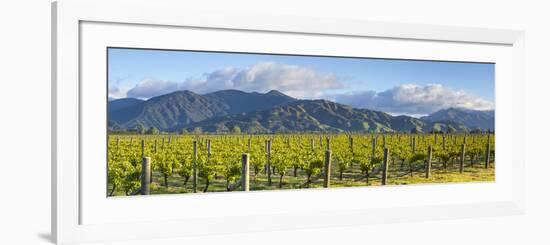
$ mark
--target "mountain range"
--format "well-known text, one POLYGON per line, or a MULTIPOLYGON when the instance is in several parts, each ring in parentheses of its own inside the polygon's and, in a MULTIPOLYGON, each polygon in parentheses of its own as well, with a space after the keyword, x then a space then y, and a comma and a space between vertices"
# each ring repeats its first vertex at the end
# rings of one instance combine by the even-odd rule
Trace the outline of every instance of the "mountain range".
POLYGON ((114 131, 125 130, 147 129, 153 127, 163 131, 192 131, 199 128, 204 132, 228 132, 237 126, 244 132, 251 133, 307 132, 429 132, 433 130, 444 132, 450 131, 463 132, 474 130, 494 130, 494 111, 478 111, 459 108, 450 108, 442 110, 421 118, 406 116, 393 116, 387 113, 374 110, 354 108, 350 106, 326 100, 306 100, 296 99, 275 90, 266 93, 250 92, 245 92, 237 90, 222 90, 202 95, 187 90, 178 91, 144 100, 129 98, 112 100, 108 102, 109 129, 114 131))
POLYGON ((427 116, 421 118, 421 119, 434 122, 443 122, 448 121, 457 123, 465 125, 469 127, 474 128, 487 129, 494 130, 494 119, 495 115, 494 110, 483 111, 479 110, 473 110, 460 108, 448 108, 436 112, 427 116))

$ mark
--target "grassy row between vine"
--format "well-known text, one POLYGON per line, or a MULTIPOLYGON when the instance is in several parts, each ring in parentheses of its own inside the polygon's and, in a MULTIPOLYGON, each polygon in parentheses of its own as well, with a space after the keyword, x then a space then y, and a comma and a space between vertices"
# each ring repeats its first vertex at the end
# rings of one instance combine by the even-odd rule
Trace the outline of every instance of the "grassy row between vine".
MULTIPOLYGON (((388 185, 438 184, 453 183, 482 182, 490 182, 495 180, 495 168, 492 166, 486 169, 482 162, 477 162, 472 168, 468 164, 463 173, 459 173, 458 168, 458 164, 450 166, 446 170, 435 162, 432 169, 430 178, 425 178, 425 173, 421 171, 413 171, 412 178, 407 168, 401 170, 396 166, 390 168, 388 181, 388 185)), ((268 185, 267 176, 263 173, 255 177, 251 176, 250 187, 250 191, 300 189, 323 188, 323 179, 321 175, 317 176, 308 187, 305 185, 307 179, 303 170, 297 169, 297 177, 293 177, 293 169, 284 175, 282 188, 279 188, 279 175, 274 175, 271 186, 268 185)), ((351 169, 345 172, 341 181, 334 167, 331 179, 331 188, 381 186, 380 173, 369 177, 369 182, 367 186, 365 176, 361 172, 359 166, 356 165, 351 169)), ((151 194, 180 194, 193 192, 191 179, 183 186, 184 180, 181 176, 173 175, 168 177, 168 187, 163 186, 163 177, 159 172, 154 172, 153 179, 151 186, 151 194)), ((220 175, 209 184, 208 192, 227 192, 226 187, 226 182, 220 175)), ((199 177, 198 192, 202 193, 205 184, 199 177)), ((113 195, 117 196, 125 196, 123 192, 119 191, 113 195)), ((109 185, 109 190, 113 187, 109 185)))

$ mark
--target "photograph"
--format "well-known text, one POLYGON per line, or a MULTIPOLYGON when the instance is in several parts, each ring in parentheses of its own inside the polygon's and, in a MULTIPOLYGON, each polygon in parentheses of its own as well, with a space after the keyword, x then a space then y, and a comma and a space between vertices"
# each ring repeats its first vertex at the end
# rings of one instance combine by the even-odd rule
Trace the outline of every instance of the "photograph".
POLYGON ((107 47, 107 54, 107 178, 106 197, 142 195, 206 193, 364 187, 375 188, 385 185, 441 184, 495 181, 495 63, 429 60, 414 60, 371 57, 355 57, 233 52, 202 50, 178 50, 114 47, 107 47))

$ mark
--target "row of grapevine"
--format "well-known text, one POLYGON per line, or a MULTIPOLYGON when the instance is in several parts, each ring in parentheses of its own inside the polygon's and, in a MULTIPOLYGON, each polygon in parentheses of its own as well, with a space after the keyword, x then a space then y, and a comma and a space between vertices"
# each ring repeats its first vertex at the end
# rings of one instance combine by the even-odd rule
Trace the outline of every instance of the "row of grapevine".
POLYGON ((441 134, 336 134, 328 135, 306 134, 290 134, 283 135, 110 135, 108 142, 108 195, 129 195, 141 193, 150 193, 141 188, 147 182, 155 187, 158 194, 171 188, 178 192, 200 192, 217 191, 231 191, 253 182, 248 188, 253 190, 283 188, 286 180, 291 180, 297 188, 318 187, 322 181, 324 187, 330 187, 331 177, 343 184, 340 185, 356 185, 360 182, 370 186, 372 178, 380 179, 380 183, 386 184, 388 179, 412 177, 414 173, 423 172, 428 179, 433 168, 463 173, 465 168, 474 168, 475 164, 483 160, 486 168, 490 167, 491 160, 494 156, 494 136, 490 134, 481 135, 441 134))

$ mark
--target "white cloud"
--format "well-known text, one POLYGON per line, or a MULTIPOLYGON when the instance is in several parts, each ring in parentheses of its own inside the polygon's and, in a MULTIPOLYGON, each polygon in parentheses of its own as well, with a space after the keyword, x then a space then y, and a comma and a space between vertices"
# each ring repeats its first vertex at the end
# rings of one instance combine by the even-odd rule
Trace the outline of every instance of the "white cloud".
POLYGON ((260 92, 267 92, 271 90, 278 90, 284 93, 297 98, 319 98, 329 89, 341 88, 342 84, 338 82, 335 74, 321 74, 310 68, 273 62, 259 62, 249 68, 241 69, 230 67, 204 74, 202 78, 188 78, 182 82, 178 82, 150 79, 146 79, 140 82, 126 93, 128 97, 148 98, 164 94, 178 90, 188 90, 202 94, 224 89, 236 89, 249 92, 253 91, 260 92))
POLYGON ((334 74, 320 74, 309 68, 272 62, 259 62, 249 69, 240 71, 232 80, 234 88, 246 91, 253 91, 266 92, 270 90, 278 90, 284 93, 297 98, 317 98, 322 96, 329 89, 334 89, 342 87, 334 74))
POLYGON ((168 93, 178 90, 178 83, 169 81, 151 79, 149 78, 141 81, 134 87, 127 91, 127 97, 142 98, 148 98, 168 93))
POLYGON ((111 100, 112 99, 124 98, 127 97, 127 89, 121 88, 120 87, 111 85, 110 87, 109 85, 108 96, 111 100))
POLYGON ((390 113, 395 115, 399 114, 414 115, 422 115, 429 114, 441 109, 445 109, 451 107, 457 107, 478 110, 488 110, 494 108, 494 103, 467 93, 461 90, 452 90, 440 84, 431 84, 423 86, 414 84, 403 84, 381 92, 370 91, 356 92, 347 94, 335 95, 334 99, 338 102, 361 108, 366 108, 378 110, 390 113))

